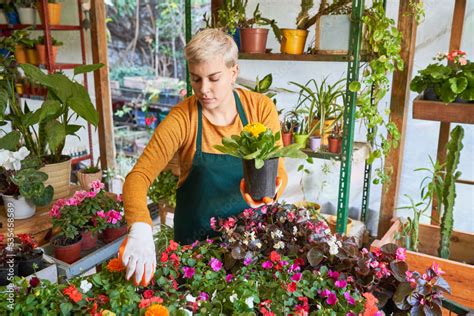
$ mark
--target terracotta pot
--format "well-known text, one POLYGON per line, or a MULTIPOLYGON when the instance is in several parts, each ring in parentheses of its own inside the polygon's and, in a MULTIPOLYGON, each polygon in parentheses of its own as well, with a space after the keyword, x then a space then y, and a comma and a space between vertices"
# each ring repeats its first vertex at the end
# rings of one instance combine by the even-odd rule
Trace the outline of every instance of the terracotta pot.
MULTIPOLYGON (((47 63, 47 53, 46 46, 42 44, 36 44, 36 47, 38 54, 39 63, 43 65, 46 65, 47 63)), ((51 64, 55 64, 56 60, 57 53, 58 49, 58 46, 52 46, 52 54, 50 62, 51 64)))
MULTIPOLYGON (((49 22, 50 25, 59 25, 61 21, 61 17, 62 5, 61 3, 48 3, 47 12, 48 12, 49 22)), ((45 22, 44 23, 43 8, 42 3, 40 0, 37 4, 37 6, 41 20, 41 21, 44 26, 45 22)))
POLYGON ((90 190, 90 185, 92 182, 97 180, 101 181, 102 179, 102 169, 98 172, 90 174, 91 173, 84 173, 82 169, 77 172, 77 177, 82 189, 88 191, 90 190))
POLYGON ((329 152, 334 153, 339 153, 339 149, 340 147, 339 143, 343 143, 342 142, 341 140, 337 138, 329 137, 328 140, 328 148, 329 152))
POLYGON ((243 164, 243 170, 246 188, 246 192, 255 200, 260 200, 264 197, 268 197, 273 198, 275 194, 276 186, 276 178, 278 170, 278 158, 272 158, 264 161, 264 165, 259 169, 255 169, 255 160, 242 160, 243 164))
POLYGON ((31 217, 35 215, 36 210, 36 206, 30 201, 26 199, 22 196, 18 196, 18 198, 8 195, 2 195, 3 200, 7 210, 12 209, 14 214, 14 219, 18 220, 21 219, 26 219, 31 217))
POLYGON ((296 134, 295 133, 294 138, 295 143, 302 145, 304 147, 302 147, 303 149, 306 148, 307 143, 309 136, 310 135, 302 135, 296 134))
MULTIPOLYGON (((317 129, 313 132, 313 136, 317 136, 321 137, 321 145, 323 146, 327 146, 328 144, 328 139, 330 135, 336 121, 335 119, 326 119, 324 122, 324 128, 322 138, 321 135, 320 128, 315 128, 317 129)), ((319 120, 314 120, 313 126, 317 124, 319 124, 319 120)))
POLYGON ((63 245, 59 244, 60 240, 64 238, 63 236, 59 236, 54 238, 51 242, 54 248, 54 255, 57 259, 70 264, 80 259, 81 255, 81 238, 79 235, 76 239, 74 243, 67 245, 63 245))
POLYGON ((117 239, 126 234, 128 229, 127 225, 125 225, 118 228, 107 228, 103 231, 102 235, 101 240, 106 243, 109 243, 117 239))
MULTIPOLYGON (((331 215, 327 218, 327 222, 332 233, 336 233, 336 228, 337 216, 331 215)), ((346 234, 350 231, 352 224, 352 219, 348 218, 348 221, 346 227, 346 234)))
POLYGON ((17 62, 17 63, 22 64, 28 63, 27 62, 26 48, 22 45, 16 45, 15 48, 15 58, 17 62))
POLYGON ((70 195, 70 185, 71 163, 71 159, 68 155, 67 160, 62 162, 51 164, 47 164, 39 170, 48 174, 48 179, 44 182, 45 186, 52 185, 54 190, 53 200, 56 200, 60 198, 64 198, 70 195))
POLYGON ((292 133, 281 133, 282 137, 283 145, 286 146, 290 145, 292 142, 292 133))
POLYGON ((91 231, 81 232, 82 241, 81 242, 81 250, 89 250, 95 248, 97 244, 98 237, 97 233, 92 233, 91 231))
POLYGON ((32 48, 27 48, 26 50, 27 62, 34 65, 39 65, 39 59, 38 54, 36 49, 32 48))
POLYGON ((269 29, 255 28, 243 28, 240 30, 241 44, 241 52, 246 53, 265 53, 266 49, 266 45, 268 34, 269 29))
POLYGON ((35 249, 30 257, 26 258, 20 258, 18 259, 19 265, 19 270, 18 268, 19 276, 28 276, 34 273, 36 268, 36 272, 37 271, 41 270, 41 265, 43 257, 43 251, 40 249, 35 249))
POLYGON ((306 40, 308 34, 308 30, 286 29, 281 29, 281 47, 280 49, 281 53, 294 54, 303 54, 306 40))

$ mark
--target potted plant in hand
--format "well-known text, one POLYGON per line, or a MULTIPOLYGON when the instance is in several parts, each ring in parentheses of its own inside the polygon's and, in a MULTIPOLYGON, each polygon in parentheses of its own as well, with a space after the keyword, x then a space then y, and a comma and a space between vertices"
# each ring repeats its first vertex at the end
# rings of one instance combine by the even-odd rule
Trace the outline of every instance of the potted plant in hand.
MULTIPOLYGON (((47 6, 46 10, 48 15, 48 21, 50 25, 58 25, 61 23, 61 19, 62 3, 61 5, 62 0, 48 0, 47 6)), ((37 3, 37 7, 43 26, 45 23, 44 15, 43 2, 42 1, 38 1, 37 3)))
MULTIPOLYGON (((69 196, 70 171, 71 167, 71 157, 62 155, 67 135, 77 136, 76 132, 83 126, 70 123, 72 116, 76 115, 96 127, 98 123, 98 115, 85 88, 78 82, 60 73, 46 74, 36 67, 28 64, 20 65, 27 78, 33 83, 38 83, 46 87, 48 91, 47 98, 36 111, 31 111, 27 105, 22 109, 14 96, 5 88, 5 94, 9 97, 10 115, 4 118, 0 117, 4 121, 10 121, 15 129, 5 137, 19 136, 33 156, 40 157, 45 165, 41 170, 50 175, 46 183, 52 185, 54 189, 53 199, 69 196)), ((86 73, 101 68, 102 64, 78 66, 74 70, 74 75, 86 73)))
MULTIPOLYGON (((39 63, 39 64, 46 65, 47 63, 47 59, 46 57, 47 53, 45 43, 45 38, 44 36, 40 36, 36 41, 36 49, 38 53, 39 63)), ((48 61, 52 64, 55 64, 58 48, 63 45, 63 42, 57 40, 51 37, 52 41, 52 46, 51 48, 52 52, 52 56, 50 56, 50 61, 48 61)))
POLYGON ((35 0, 17 0, 15 2, 19 16, 20 23, 24 25, 34 25, 37 23, 36 18, 35 0))
MULTIPOLYGON (((41 206, 47 205, 51 201, 53 194, 53 188, 44 184, 48 177, 45 173, 38 170, 41 163, 39 159, 32 157, 26 158, 30 153, 25 147, 21 147, 18 151, 10 151, 6 149, 0 149, 0 191, 6 207, 14 209, 14 219, 23 219, 31 217, 35 214, 36 205, 41 206)), ((9 144, 2 144, 2 146, 9 144)))
POLYGON ((101 182, 102 178, 102 171, 98 166, 100 157, 99 157, 95 166, 93 165, 83 169, 80 169, 77 173, 77 177, 82 189, 85 190, 89 190, 91 187, 92 182, 97 181, 101 182))
POLYGON ((466 53, 459 50, 455 50, 447 54, 439 54, 434 59, 438 61, 437 63, 428 65, 425 69, 419 71, 417 76, 414 77, 410 84, 410 89, 419 93, 423 93, 423 99, 428 100, 440 100, 447 103, 454 102, 461 102, 465 103, 474 101, 474 64, 466 58, 466 53), (441 64, 442 60, 448 60, 447 65, 441 64))
POLYGON ((224 137, 222 140, 222 145, 214 145, 215 148, 224 153, 242 159, 244 178, 248 192, 254 200, 260 200, 264 197, 274 197, 276 186, 275 180, 277 175, 278 165, 278 158, 288 157, 293 158, 307 158, 306 154, 300 150, 301 146, 298 144, 293 144, 286 147, 280 147, 280 130, 274 135, 271 129, 260 123, 250 123, 244 127, 240 135, 234 135, 231 137, 224 137))

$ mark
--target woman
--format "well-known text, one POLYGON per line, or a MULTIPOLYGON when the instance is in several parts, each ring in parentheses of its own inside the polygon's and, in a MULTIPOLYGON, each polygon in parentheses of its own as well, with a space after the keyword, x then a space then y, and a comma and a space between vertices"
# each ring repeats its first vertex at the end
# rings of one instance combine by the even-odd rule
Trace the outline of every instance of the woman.
MULTIPOLYGON (((126 219, 130 229, 122 258, 123 262, 127 267, 127 280, 135 273, 135 281, 146 284, 152 278, 156 264, 155 250, 152 233, 152 223, 147 206, 147 191, 150 185, 177 152, 179 153, 181 173, 177 193, 177 203, 174 216, 174 239, 181 244, 189 244, 197 240, 201 240, 213 235, 209 222, 211 217, 226 217, 238 214, 249 205, 255 207, 274 202, 271 196, 259 201, 253 201, 248 194, 243 193, 245 186, 240 159, 219 153, 213 146, 220 143, 223 137, 238 134, 247 123, 261 122, 276 132, 280 130, 279 119, 275 106, 269 98, 260 94, 233 88, 239 72, 237 46, 231 37, 217 29, 206 29, 195 35, 185 48, 185 56, 188 64, 194 95, 174 107, 164 121, 159 124, 144 152, 126 179, 123 190, 123 197, 126 219)), ((280 159, 276 190, 280 195, 287 181, 287 177, 282 159, 280 159)))

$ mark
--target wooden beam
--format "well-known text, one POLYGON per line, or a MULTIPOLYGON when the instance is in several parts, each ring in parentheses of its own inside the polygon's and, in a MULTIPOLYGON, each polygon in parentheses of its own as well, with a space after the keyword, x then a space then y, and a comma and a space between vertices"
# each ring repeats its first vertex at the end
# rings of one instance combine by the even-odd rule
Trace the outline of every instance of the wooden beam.
MULTIPOLYGON (((454 8, 454 12, 452 22, 451 35, 450 39, 449 52, 453 50, 459 50, 461 46, 462 34, 463 30, 465 13, 466 9, 466 0, 456 0, 454 8)), ((450 122, 441 122, 440 127, 438 143, 437 155, 437 159, 440 163, 444 163, 446 159, 446 149, 447 143, 449 139, 450 127, 450 122)), ((437 202, 435 197, 432 204, 431 223, 433 225, 438 225, 441 213, 437 208, 437 202)))
POLYGON ((113 114, 109 83, 107 38, 105 2, 101 0, 92 0, 91 5, 91 40, 93 63, 102 63, 106 65, 99 70, 94 72, 94 82, 96 101, 96 107, 99 113, 99 122, 98 131, 101 165, 101 169, 114 168, 115 164, 115 151, 113 121, 113 114))
POLYGON ((219 8, 224 6, 224 0, 211 0, 211 9, 212 21, 213 25, 215 25, 217 21, 217 12, 219 8))
POLYGON ((404 147, 406 130, 406 124, 409 106, 409 98, 410 92, 409 85, 411 80, 416 40, 416 33, 417 25, 415 17, 411 13, 410 0, 400 0, 398 20, 398 28, 402 35, 401 52, 401 57, 405 66, 403 71, 395 71, 393 77, 392 90, 390 108, 391 114, 390 118, 396 125, 400 133, 400 142, 398 147, 392 150, 386 158, 384 168, 386 173, 391 174, 389 181, 383 185, 378 230, 378 237, 383 236, 391 226, 391 219, 393 218, 398 199, 404 147))

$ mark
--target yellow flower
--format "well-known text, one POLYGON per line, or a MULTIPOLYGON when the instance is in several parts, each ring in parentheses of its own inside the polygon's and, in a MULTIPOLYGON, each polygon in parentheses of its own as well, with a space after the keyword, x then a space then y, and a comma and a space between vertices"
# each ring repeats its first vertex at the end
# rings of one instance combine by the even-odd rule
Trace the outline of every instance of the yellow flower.
POLYGON ((249 132, 254 136, 257 137, 262 133, 266 131, 266 126, 260 123, 251 123, 247 125, 246 125, 243 130, 249 132))
POLYGON ((101 312, 101 316, 116 316, 116 314, 115 313, 108 310, 104 310, 101 312))
POLYGON ((168 309, 162 305, 160 304, 154 304, 146 310, 145 315, 146 316, 168 316, 169 314, 168 309))

